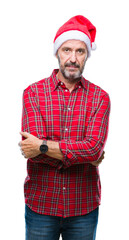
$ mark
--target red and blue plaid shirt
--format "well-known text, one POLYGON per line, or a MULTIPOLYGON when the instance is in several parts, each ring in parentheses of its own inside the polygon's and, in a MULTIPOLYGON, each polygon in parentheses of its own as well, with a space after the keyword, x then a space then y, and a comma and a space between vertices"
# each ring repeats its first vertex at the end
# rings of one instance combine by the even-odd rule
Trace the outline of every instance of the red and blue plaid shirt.
POLYGON ((92 166, 91 161, 97 161, 101 155, 107 138, 110 107, 110 100, 108 94, 99 87, 82 77, 80 79, 71 93, 61 81, 57 79, 56 75, 59 70, 54 70, 51 76, 35 83, 26 88, 23 95, 22 129, 22 131, 26 131, 41 139, 51 140, 59 142, 60 149, 63 154, 63 161, 50 157, 45 154, 41 154, 35 158, 27 160, 27 175, 24 187, 25 199, 25 203, 34 211, 41 214, 66 217, 81 215, 87 214, 96 208, 100 204, 101 196, 101 187, 98 167, 92 166))

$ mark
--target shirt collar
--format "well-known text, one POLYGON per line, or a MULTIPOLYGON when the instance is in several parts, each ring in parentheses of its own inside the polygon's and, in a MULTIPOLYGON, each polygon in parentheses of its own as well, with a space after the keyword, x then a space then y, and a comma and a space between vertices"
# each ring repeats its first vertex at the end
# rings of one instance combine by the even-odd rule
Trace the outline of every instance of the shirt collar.
POLYGON ((51 82, 50 80, 51 84, 51 88, 53 92, 56 88, 57 88, 60 83, 60 82, 56 75, 57 75, 57 74, 59 70, 58 69, 54 69, 50 78, 51 82))
POLYGON ((86 90, 87 88, 87 81, 82 75, 80 80, 81 80, 82 87, 83 86, 86 90))
MULTIPOLYGON (((59 86, 61 82, 57 77, 58 76, 56 76, 59 70, 60 69, 54 69, 50 78, 51 78, 51 82, 50 80, 51 84, 51 88, 53 92, 58 86, 59 86)), ((84 87, 86 90, 87 88, 87 81, 82 75, 78 83, 78 87, 80 83, 81 84, 83 88, 84 87)))

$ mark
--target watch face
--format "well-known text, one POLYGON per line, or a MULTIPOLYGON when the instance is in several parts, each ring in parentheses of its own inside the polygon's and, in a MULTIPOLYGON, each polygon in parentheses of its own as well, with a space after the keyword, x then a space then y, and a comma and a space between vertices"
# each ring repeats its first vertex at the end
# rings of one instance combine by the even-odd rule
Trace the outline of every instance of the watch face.
POLYGON ((46 153, 48 150, 48 146, 44 144, 45 145, 42 145, 40 146, 40 150, 42 153, 46 153))

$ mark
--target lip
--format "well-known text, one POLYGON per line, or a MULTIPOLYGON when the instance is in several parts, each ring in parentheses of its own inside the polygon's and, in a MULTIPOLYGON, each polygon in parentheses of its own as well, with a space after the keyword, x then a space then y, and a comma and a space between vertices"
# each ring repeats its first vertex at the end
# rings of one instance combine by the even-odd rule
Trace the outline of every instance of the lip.
POLYGON ((67 66, 67 68, 74 69, 78 69, 78 67, 74 66, 67 66))

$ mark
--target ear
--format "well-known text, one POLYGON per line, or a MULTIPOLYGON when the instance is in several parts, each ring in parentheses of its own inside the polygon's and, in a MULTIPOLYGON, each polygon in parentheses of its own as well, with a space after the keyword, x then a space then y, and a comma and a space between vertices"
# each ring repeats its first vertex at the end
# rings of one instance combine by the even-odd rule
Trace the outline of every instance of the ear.
POLYGON ((58 51, 57 49, 56 55, 55 55, 58 60, 58 51))

